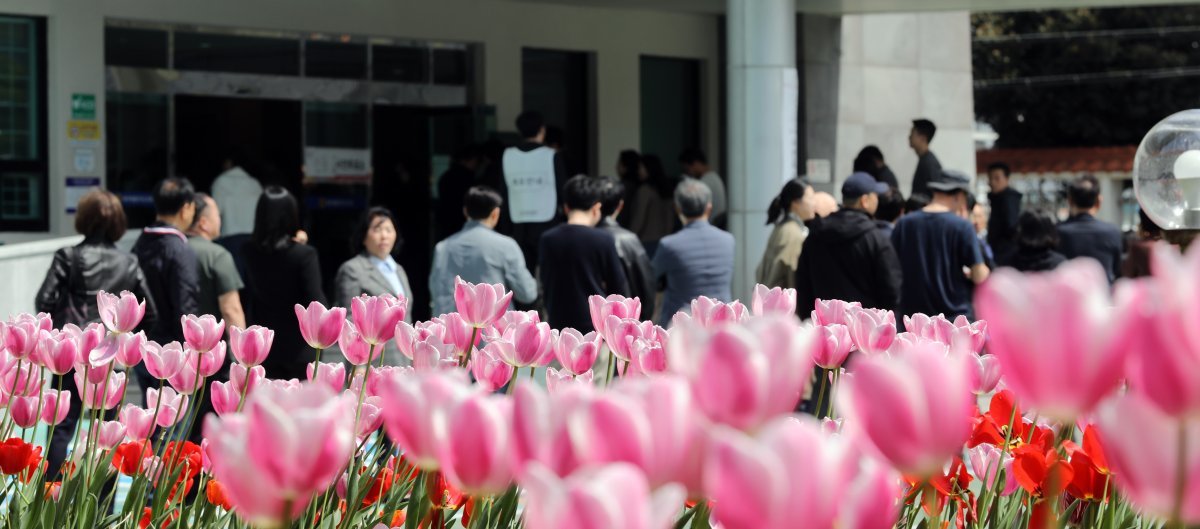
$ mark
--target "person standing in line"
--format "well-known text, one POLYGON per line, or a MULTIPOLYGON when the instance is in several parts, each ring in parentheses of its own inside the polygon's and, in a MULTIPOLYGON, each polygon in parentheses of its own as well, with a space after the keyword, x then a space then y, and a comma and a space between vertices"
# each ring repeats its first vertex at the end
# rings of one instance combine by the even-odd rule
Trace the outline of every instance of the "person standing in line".
POLYGON ((1066 261, 1066 257, 1057 251, 1060 241, 1055 219, 1047 212, 1039 210, 1022 212, 1018 220, 1016 238, 1017 250, 1010 260, 1010 267, 1023 272, 1037 272, 1053 270, 1066 261))
POLYGON ((199 285, 198 296, 199 314, 210 314, 224 320, 227 325, 244 329, 246 325, 244 310, 241 303, 239 291, 244 285, 229 251, 211 241, 220 237, 222 226, 219 206, 213 198, 203 193, 196 193, 196 212, 192 225, 187 232, 189 245, 197 256, 199 285))
POLYGON ((853 162, 853 172, 864 172, 869 174, 878 181, 888 184, 891 189, 899 190, 899 186, 898 181, 891 169, 885 163, 882 151, 876 145, 868 145, 861 150, 853 162))
MULTIPOLYGON (((35 298, 35 310, 50 314, 55 325, 60 327, 70 324, 83 328, 100 320, 96 294, 102 290, 118 296, 122 291, 129 291, 140 300, 145 300, 146 309, 139 327, 143 329, 153 327, 157 320, 157 310, 146 279, 136 256, 118 249, 114 244, 125 234, 127 222, 120 200, 115 194, 105 190, 94 190, 83 196, 77 204, 74 223, 76 232, 85 238, 77 245, 55 251, 51 266, 35 298)), ((56 480, 81 413, 82 403, 77 391, 70 391, 70 406, 65 419, 58 425, 49 441, 46 474, 49 482, 56 480)), ((72 387, 74 369, 61 376, 52 377, 50 383, 57 387, 72 387)), ((117 410, 113 410, 106 418, 112 418, 117 410)))
POLYGON ((630 227, 630 218, 635 194, 639 188, 642 181, 641 155, 636 150, 627 149, 620 152, 616 168, 617 176, 621 182, 625 193, 623 199, 627 207, 623 208, 617 219, 619 224, 626 227, 630 227))
POLYGON ((468 145, 454 154, 452 166, 441 175, 437 182, 438 192, 436 215, 436 240, 440 241, 459 231, 466 222, 462 214, 464 196, 475 183, 477 171, 482 163, 483 156, 481 147, 477 145, 468 145))
POLYGON ((1137 278, 1151 275, 1150 265, 1152 248, 1163 239, 1163 231, 1143 210, 1139 208, 1139 224, 1135 239, 1131 241, 1128 252, 1122 264, 1122 277, 1137 278))
POLYGON ((806 178, 798 177, 787 181, 769 206, 767 224, 773 227, 759 265, 756 270, 756 282, 769 287, 795 288, 795 272, 804 242, 809 234, 809 228, 804 224, 815 217, 814 200, 816 194, 806 178))
POLYGON ((624 189, 620 179, 604 176, 600 178, 602 185, 601 220, 597 227, 613 235, 618 255, 621 261, 633 297, 639 298, 641 302, 641 321, 647 321, 653 318, 656 295, 653 273, 649 257, 642 242, 635 233, 620 226, 616 220, 624 208, 624 189))
POLYGON ((967 218, 971 222, 977 238, 981 253, 985 263, 989 269, 993 269, 997 268, 994 251, 988 242, 988 233, 987 229, 989 216, 989 213, 986 206, 978 202, 973 194, 967 194, 968 203, 967 205, 969 214, 967 218))
POLYGON ((1114 225, 1095 218, 1101 206, 1103 198, 1100 192, 1099 182, 1093 175, 1083 175, 1070 184, 1067 194, 1070 216, 1058 226, 1060 237, 1060 252, 1069 259, 1084 257, 1092 258, 1101 264, 1111 284, 1120 276, 1123 244, 1120 230, 1114 225))
POLYGON ((931 192, 927 184, 941 174, 942 168, 939 161, 930 149, 930 144, 936 132, 936 127, 933 122, 927 119, 916 119, 910 132, 909 139, 909 144, 918 157, 918 162, 914 174, 910 196, 922 195, 929 197, 931 192))
POLYGON ((659 323, 664 326, 668 325, 676 313, 687 308, 693 299, 704 296, 724 302, 732 301, 731 284, 733 274, 735 242, 733 235, 717 228, 708 222, 713 208, 711 191, 703 182, 695 179, 686 179, 677 186, 674 194, 676 209, 684 225, 682 230, 663 239, 652 261, 656 280, 665 281, 665 286, 659 323))
POLYGON ((230 236, 250 234, 254 226, 254 217, 256 204, 263 191, 261 183, 243 168, 246 163, 246 157, 240 148, 233 147, 229 149, 224 162, 224 170, 213 182, 211 188, 212 196, 222 213, 221 221, 226 235, 230 236))
POLYGON ((249 296, 246 303, 248 324, 268 327, 275 332, 272 352, 262 364, 269 379, 306 379, 307 366, 313 359, 313 352, 300 333, 294 308, 296 304, 307 306, 312 300, 324 304, 328 302, 322 287, 319 259, 317 250, 307 245, 307 234, 301 230, 297 200, 282 186, 268 186, 256 205, 254 232, 243 248, 247 273, 245 279, 249 296))
POLYGON ((511 291, 515 302, 528 305, 533 303, 538 295, 537 284, 525 263, 522 251, 513 239, 494 231, 501 218, 503 200, 499 193, 487 186, 475 186, 470 189, 463 200, 463 213, 468 220, 461 231, 436 244, 429 284, 435 316, 456 311, 454 296, 456 276, 469 283, 501 284, 511 291))
POLYGON ((654 155, 643 155, 641 161, 642 179, 634 195, 634 200, 631 205, 630 230, 635 233, 643 245, 646 253, 652 258, 661 239, 672 232, 676 222, 672 197, 677 181, 667 176, 660 159, 654 155))
POLYGON ((1021 212, 1022 194, 1010 186, 1011 170, 1007 164, 997 162, 989 165, 987 172, 990 189, 988 196, 990 215, 987 222, 987 241, 995 254, 995 261, 1000 266, 1006 266, 1017 251, 1016 236, 1018 218, 1021 212))
POLYGON ((523 140, 519 145, 505 149, 502 160, 502 168, 509 214, 512 224, 512 235, 522 249, 527 265, 534 266, 538 261, 539 242, 542 235, 555 224, 560 200, 559 195, 567 178, 564 158, 560 153, 543 144, 546 132, 545 122, 540 113, 526 110, 516 118, 516 127, 523 140))
MULTIPOLYGON (((363 214, 351 238, 352 250, 357 254, 340 266, 335 277, 336 305, 347 308, 351 307, 354 298, 364 294, 370 296, 390 295, 405 301, 405 321, 412 323, 411 299, 413 291, 406 271, 393 257, 400 243, 392 213, 385 207, 372 207, 363 214)), ((400 365, 403 357, 395 343, 390 340, 384 347, 384 363, 388 365, 400 365)))
POLYGON ((922 210, 910 212, 899 219, 892 234, 893 246, 898 255, 902 273, 901 291, 898 316, 909 316, 916 313, 931 315, 942 314, 951 319, 961 315, 973 319, 972 298, 974 286, 983 282, 989 276, 989 270, 983 260, 974 228, 968 220, 967 196, 971 188, 971 181, 964 173, 948 170, 940 173, 930 180, 928 187, 932 193, 931 202, 922 210))
POLYGON ((842 187, 843 207, 825 219, 805 240, 796 269, 797 308, 805 312, 812 309, 817 299, 833 299, 861 303, 863 307, 893 310, 899 301, 901 278, 900 266, 896 252, 887 236, 877 227, 872 217, 878 206, 880 194, 892 191, 887 184, 875 180, 869 173, 859 172, 847 177, 842 187))
POLYGON ((606 231, 594 228, 602 218, 602 182, 596 178, 579 175, 570 179, 564 186, 564 211, 568 222, 549 230, 542 236, 538 253, 541 260, 538 267, 544 293, 548 324, 557 329, 573 328, 581 332, 593 331, 588 298, 593 295, 607 296, 612 294, 629 295, 629 288, 613 236, 606 231))
POLYGON ((904 214, 905 200, 898 189, 893 188, 879 195, 879 203, 874 215, 876 225, 884 235, 890 239, 895 224, 900 217, 904 214))
MULTIPOLYGON (((197 258, 184 233, 192 225, 196 212, 195 190, 187 178, 169 177, 159 182, 152 193, 157 219, 141 233, 132 249, 145 275, 159 316, 154 326, 147 328, 146 338, 164 345, 172 341, 184 342, 181 320, 184 315, 200 315, 199 294, 199 275, 197 258)), ((143 392, 143 405, 145 402, 145 390, 157 386, 158 382, 146 369, 142 363, 133 368, 143 392)))
POLYGON ((711 224, 722 229, 726 226, 727 218, 727 210, 726 187, 721 177, 714 171, 710 167, 704 152, 696 148, 687 148, 678 157, 686 176, 703 182, 710 190, 713 206, 711 216, 711 224))

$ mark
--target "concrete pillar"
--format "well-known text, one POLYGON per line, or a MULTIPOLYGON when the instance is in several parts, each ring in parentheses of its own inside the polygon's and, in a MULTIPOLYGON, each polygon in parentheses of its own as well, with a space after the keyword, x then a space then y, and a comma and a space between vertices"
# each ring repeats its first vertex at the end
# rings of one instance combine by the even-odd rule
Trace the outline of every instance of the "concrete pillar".
POLYGON ((769 235, 765 222, 767 209, 785 181, 797 175, 797 134, 798 78, 795 66, 796 18, 795 0, 728 0, 727 20, 728 80, 728 172, 726 180, 729 200, 729 228, 737 240, 733 296, 747 301, 754 285, 754 274, 769 235))

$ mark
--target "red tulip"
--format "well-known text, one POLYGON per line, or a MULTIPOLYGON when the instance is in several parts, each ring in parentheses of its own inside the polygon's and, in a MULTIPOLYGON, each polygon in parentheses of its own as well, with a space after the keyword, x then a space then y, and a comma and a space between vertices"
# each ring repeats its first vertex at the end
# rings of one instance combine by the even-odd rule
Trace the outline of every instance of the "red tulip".
POLYGON ((124 333, 129 332, 136 328, 143 318, 145 313, 145 301, 139 302, 133 294, 127 291, 122 291, 119 296, 102 291, 97 293, 97 306, 99 315, 105 326, 113 333, 124 333))
POLYGON ((213 505, 221 508, 227 511, 232 510, 232 504, 226 494, 224 486, 217 480, 209 480, 206 486, 205 496, 209 503, 213 505))
POLYGON ((142 472, 144 462, 154 451, 149 440, 141 439, 121 444, 113 450, 112 466, 122 474, 129 476, 134 476, 142 472))
POLYGON ((457 312, 465 321, 476 329, 491 327, 507 310, 512 297, 512 292, 506 292, 503 286, 498 284, 474 284, 465 282, 461 278, 455 277, 455 301, 457 312))
POLYGON ((181 321, 186 345, 199 352, 204 353, 217 346, 224 334, 226 323, 222 320, 218 321, 214 316, 210 315, 197 316, 193 315, 183 315, 181 321))
POLYGON ((777 287, 771 288, 760 284, 755 286, 752 304, 752 315, 759 316, 769 313, 776 313, 790 315, 795 314, 797 302, 797 291, 790 288, 785 289, 777 287))
POLYGON ((273 330, 255 325, 244 329, 233 326, 229 329, 230 338, 229 343, 230 350, 236 361, 244 366, 251 367, 260 365, 268 357, 275 334, 273 330))
POLYGON ((346 309, 338 307, 328 309, 319 302, 313 301, 306 308, 298 304, 294 307, 302 336, 308 345, 313 348, 322 350, 327 349, 337 342, 343 323, 346 319, 346 309))
POLYGON ((398 298, 388 294, 378 296, 361 295, 352 299, 351 304, 352 317, 355 327, 364 341, 371 345, 380 346, 392 339, 397 323, 404 320, 407 312, 407 300, 403 297, 398 298))

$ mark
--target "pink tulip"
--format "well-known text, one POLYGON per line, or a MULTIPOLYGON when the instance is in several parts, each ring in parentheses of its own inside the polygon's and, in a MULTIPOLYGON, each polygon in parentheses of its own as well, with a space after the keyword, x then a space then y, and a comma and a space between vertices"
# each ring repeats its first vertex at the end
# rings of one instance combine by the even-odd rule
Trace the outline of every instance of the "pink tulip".
POLYGON ((40 396, 35 395, 33 396, 14 396, 10 398, 8 410, 9 415, 17 426, 21 428, 28 428, 37 424, 40 418, 38 409, 41 402, 40 396))
POLYGON ((820 326, 824 326, 832 324, 837 324, 848 325, 849 321, 848 317, 849 313, 862 307, 859 302, 848 303, 840 300, 821 300, 816 300, 814 309, 812 313, 812 319, 814 323, 820 326))
MULTIPOLYGON (((43 379, 37 367, 33 363, 23 362, 9 369, 4 374, 2 382, 3 386, 0 391, 6 395, 13 396, 31 396, 41 394, 43 379)), ((77 371, 76 378, 80 376, 77 371)))
POLYGON ((494 332, 495 335, 502 335, 508 330, 515 327, 517 324, 526 323, 537 323, 541 321, 540 316, 537 311, 507 311, 485 332, 494 332))
POLYGON ((224 334, 225 324, 224 320, 219 321, 212 315, 197 316, 193 315, 185 315, 180 318, 186 345, 199 352, 206 352, 217 346, 224 334))
POLYGON ((495 391, 509 383, 514 374, 515 368, 511 365, 505 362, 499 350, 499 345, 494 342, 474 353, 470 361, 470 370, 477 383, 484 391, 489 392, 495 391))
POLYGON ((587 433, 578 437, 579 450, 592 463, 626 462, 638 466, 645 474, 651 486, 656 487, 673 482, 683 484, 695 498, 702 495, 702 474, 705 448, 706 426, 698 417, 690 388, 684 379, 670 375, 650 378, 627 378, 616 383, 611 391, 598 394, 596 399, 576 411, 570 419, 576 431, 587 433))
POLYGON ((850 335, 857 349, 867 355, 877 355, 886 352, 894 342, 897 331, 894 314, 890 311, 885 311, 874 309, 858 309, 850 312, 847 316, 850 335))
POLYGON ((228 414, 237 412, 241 397, 240 393, 232 382, 224 382, 212 381, 210 384, 210 396, 212 405, 214 410, 220 417, 228 414))
POLYGON ((346 379, 346 373, 344 364, 340 363, 319 363, 314 372, 314 365, 310 363, 306 367, 307 379, 311 383, 324 385, 336 393, 340 393, 344 387, 346 379))
POLYGON ((380 396, 381 386, 386 385, 387 381, 396 376, 410 376, 416 371, 410 366, 383 366, 370 369, 371 374, 366 381, 366 394, 369 396, 380 396))
POLYGON ((465 282, 461 278, 455 277, 455 301, 457 312, 465 322, 476 328, 484 328, 491 327, 507 310, 512 297, 512 292, 506 292, 503 286, 498 284, 474 284, 465 282))
POLYGON ((98 383, 90 383, 85 380, 82 372, 77 371, 74 378, 85 409, 102 409, 107 410, 112 409, 118 405, 123 397, 126 383, 126 375, 122 372, 114 372, 110 374, 108 380, 98 383))
MULTIPOLYGON (((193 395, 203 381, 203 377, 197 376, 196 368, 197 360, 185 360, 178 372, 167 380, 171 388, 184 395, 193 395)), ((198 358, 198 354, 193 351, 189 351, 185 353, 198 358)))
POLYGON ((746 307, 739 302, 723 303, 717 300, 703 296, 692 301, 690 314, 693 321, 701 326, 706 327, 725 322, 740 322, 745 320, 748 315, 746 307))
POLYGON ((760 284, 755 286, 752 303, 752 315, 759 316, 769 313, 776 313, 790 315, 795 314, 797 302, 797 293, 795 289, 778 287, 772 288, 760 284))
POLYGON ((476 348, 482 339, 482 333, 470 323, 457 313, 451 313, 442 316, 438 319, 443 327, 444 334, 443 341, 454 346, 456 351, 461 353, 465 353, 469 345, 476 348), (474 335, 474 342, 470 341, 474 335))
POLYGON ((572 435, 568 421, 583 404, 592 398, 595 391, 590 384, 567 383, 556 387, 551 393, 531 383, 518 383, 515 389, 513 400, 514 455, 517 465, 517 475, 521 476, 526 465, 535 462, 545 465, 556 475, 568 475, 583 464, 585 454, 579 453, 574 440, 579 438, 572 435))
POLYGON ((265 369, 261 366, 256 366, 249 368, 239 363, 230 366, 230 382, 239 394, 245 393, 248 394, 253 391, 260 381, 265 380, 265 369))
POLYGON ((562 479, 542 466, 533 464, 523 482, 528 502, 525 512, 526 528, 531 529, 580 529, 603 528, 643 529, 668 529, 678 516, 685 497, 683 488, 675 484, 667 485, 651 492, 644 476, 633 466, 626 464, 614 464, 582 471, 562 479))
POLYGON ((137 333, 126 333, 118 335, 118 344, 117 353, 114 359, 117 364, 126 368, 131 368, 142 362, 144 354, 144 347, 147 341, 144 331, 137 333))
MULTIPOLYGON (((437 321, 421 322, 414 325, 401 321, 396 326, 394 333, 394 340, 398 348, 410 361, 413 357, 413 350, 416 343, 433 337, 444 343, 455 343, 446 337, 447 327, 437 321)), ((463 348, 459 348, 455 344, 456 350, 462 351, 468 338, 463 338, 463 348)), ((472 330, 468 327, 468 333, 472 330)))
POLYGON ((0 329, 3 333, 3 344, 9 355, 15 359, 23 359, 33 354, 36 350, 38 343, 40 330, 37 320, 26 314, 22 314, 23 318, 19 317, 15 320, 11 320, 0 329))
POLYGON ((319 302, 313 301, 305 308, 299 304, 295 305, 295 312, 298 320, 301 333, 307 344, 314 349, 324 350, 336 343, 342 329, 342 325, 346 318, 346 309, 338 307, 328 309, 319 302))
POLYGON ((982 489, 994 489, 998 482, 999 471, 1004 470, 1006 480, 1000 494, 1007 497, 1017 490, 1018 484, 1012 471, 1013 457, 997 447, 990 444, 982 444, 968 450, 968 462, 973 474, 983 482, 982 489))
MULTIPOLYGON (((704 478, 706 492, 714 503, 714 516, 726 529, 753 529, 767 527, 790 527, 798 520, 811 527, 841 527, 864 514, 867 509, 846 509, 845 505, 858 477, 860 466, 859 455, 841 438, 824 434, 814 419, 780 418, 770 423, 754 438, 726 429, 717 432, 707 460, 704 478)), ((882 512, 871 516, 885 519, 877 527, 889 527, 897 521, 895 509, 885 507, 894 504, 899 492, 894 475, 889 481, 885 472, 879 480, 880 471, 863 473, 862 479, 875 484, 872 496, 882 512)))
POLYGON ((458 355, 452 345, 442 343, 434 336, 414 345, 413 368, 418 371, 422 371, 438 369, 455 369, 458 365, 458 355))
POLYGON ((75 362, 75 366, 81 366, 88 362, 91 351, 97 347, 102 342, 105 337, 107 332, 104 326, 98 323, 93 323, 82 329, 73 324, 68 324, 63 327, 63 332, 72 336, 77 342, 79 347, 75 362))
POLYGON ((1007 387, 1013 390, 1022 405, 1037 409, 1041 415, 1069 423, 1076 417, 1086 415, 1120 383, 1127 355, 1140 329, 1138 318, 1125 314, 1144 292, 1127 284, 1118 285, 1116 299, 1110 298, 1107 277, 1098 263, 1090 259, 1076 259, 1049 273, 1023 274, 1010 269, 999 269, 977 292, 976 305, 981 316, 988 321, 991 338, 989 349, 999 360, 1007 387), (1064 376, 1070 376, 1070 384, 1064 383, 1064 376))
POLYGON ((174 376, 182 369, 185 358, 182 346, 177 342, 172 342, 163 347, 152 341, 147 341, 143 347, 143 357, 147 371, 156 379, 165 380, 174 376))
POLYGON ((97 442, 98 446, 103 450, 111 450, 121 443, 125 439, 127 429, 120 421, 103 421, 98 425, 97 442))
POLYGON ((53 374, 61 376, 73 368, 79 353, 79 341, 70 334, 65 332, 58 332, 40 331, 37 347, 35 354, 37 362, 53 374))
POLYGON ((552 394, 556 393, 561 387, 572 384, 592 385, 594 377, 594 372, 590 370, 580 375, 576 375, 568 371, 560 371, 550 366, 546 371, 546 389, 547 393, 552 394))
POLYGON ((973 392, 977 395, 983 395, 992 392, 996 388, 999 383, 1001 375, 1001 370, 1000 363, 994 355, 987 355, 979 356, 972 353, 961 353, 969 356, 974 364, 974 375, 972 379, 973 392))
POLYGON ((537 322, 522 322, 515 325, 505 333, 504 340, 493 342, 498 344, 498 351, 505 362, 517 368, 545 365, 542 361, 548 362, 554 346, 550 327, 547 323, 537 322))
POLYGON ((339 348, 347 361, 356 366, 361 366, 372 362, 382 356, 385 348, 381 345, 371 345, 353 324, 347 320, 343 325, 343 329, 338 340, 339 348))
POLYGON ((825 369, 836 369, 840 368, 853 348, 853 344, 848 327, 841 324, 830 324, 817 327, 816 331, 820 333, 820 339, 817 346, 814 350, 814 360, 815 364, 825 369))
POLYGON ((631 349, 633 341, 643 337, 643 328, 642 323, 634 319, 628 318, 623 319, 611 314, 605 324, 604 339, 611 353, 619 359, 625 362, 631 361, 632 357, 631 349))
POLYGON ((398 298, 388 294, 378 296, 361 295, 352 299, 351 304, 352 317, 355 327, 367 343, 377 346, 383 345, 393 337, 397 323, 404 320, 407 312, 407 300, 402 297, 398 298))
POLYGON ((225 360, 227 347, 225 341, 219 341, 215 346, 207 351, 199 353, 201 374, 205 377, 210 377, 214 375, 223 367, 225 360))
POLYGON ((512 402, 504 397, 476 393, 460 400, 447 413, 446 442, 442 444, 438 458, 440 466, 454 486, 469 495, 484 496, 499 494, 506 490, 513 479, 514 469, 511 454, 511 430, 512 402))
POLYGON ((963 316, 959 316, 952 322, 940 314, 933 317, 918 313, 911 316, 904 316, 905 329, 911 333, 949 346, 957 351, 966 351, 977 353, 982 350, 987 338, 987 325, 985 320, 971 323, 963 316))
POLYGON ((837 527, 848 529, 889 529, 895 526, 899 514, 896 498, 901 496, 902 492, 898 486, 898 480, 893 470, 885 465, 871 460, 866 460, 859 476, 849 488, 848 492, 842 503, 839 515, 840 521, 837 527))
POLYGON ((1200 523, 1200 423, 1193 418, 1182 420, 1160 410, 1153 401, 1137 393, 1129 393, 1106 402, 1098 411, 1096 425, 1103 441, 1104 451, 1118 489, 1137 509, 1167 520, 1175 510, 1174 499, 1178 497, 1182 500, 1178 506, 1181 526, 1190 526, 1200 523))
POLYGON ((975 408, 968 365, 961 355, 944 353, 945 347, 941 345, 941 351, 929 348, 914 348, 896 356, 881 355, 863 358, 843 380, 838 393, 838 410, 843 412, 849 426, 861 431, 880 454, 906 475, 925 477, 940 471, 944 462, 960 452, 972 429, 971 421, 975 408))
POLYGON ((260 326, 255 325, 243 330, 233 325, 229 329, 230 338, 229 343, 230 351, 237 362, 245 366, 250 367, 261 365, 269 355, 275 334, 273 330, 260 326))
MULTIPOLYGON (((588 333, 586 336, 574 329, 567 328, 558 333, 554 342, 554 352, 555 356, 565 370, 573 374, 578 374, 591 370, 598 356, 601 345, 599 335, 595 332, 588 333)), ((599 296, 592 296, 592 298, 599 298, 599 296)))
POLYGON ((356 433, 356 437, 360 440, 364 439, 376 431, 382 426, 383 420, 382 409, 383 411, 383 403, 380 397, 373 396, 365 398, 361 408, 358 421, 355 427, 356 433))
POLYGON ((281 515, 293 519, 306 509, 314 494, 333 486, 338 476, 344 469, 355 447, 353 403, 320 385, 305 385, 291 392, 264 385, 247 400, 244 413, 205 418, 204 433, 209 442, 207 449, 214 477, 223 485, 227 496, 242 519, 255 526, 279 523, 281 515))
POLYGON ((69 390, 64 390, 60 391, 48 389, 43 391, 41 399, 41 414, 40 418, 46 425, 51 426, 61 423, 67 417, 71 403, 71 394, 69 390))
POLYGON ((629 375, 647 375, 667 371, 667 354, 662 342, 655 340, 637 339, 631 345, 631 360, 629 370, 629 375))
POLYGON ((152 434, 155 426, 156 418, 152 409, 144 409, 131 404, 127 404, 121 408, 118 417, 121 423, 125 426, 127 437, 134 440, 148 439, 152 434))
POLYGON ((109 331, 116 333, 123 333, 130 332, 138 326, 145 314, 145 300, 139 303, 135 295, 127 291, 122 291, 119 296, 102 291, 97 294, 97 306, 100 318, 109 331))
POLYGON ((164 387, 161 391, 155 387, 146 390, 147 409, 156 410, 155 422, 159 427, 168 428, 185 416, 189 403, 189 397, 180 393, 169 387, 164 387))
POLYGON ((443 433, 448 411, 461 399, 469 395, 473 391, 458 371, 429 371, 407 375, 403 374, 389 377, 382 382, 379 388, 379 395, 383 401, 384 421, 388 435, 404 452, 410 463, 424 470, 431 471, 439 469, 438 452, 446 441, 443 433))
POLYGON ((615 316, 619 319, 640 319, 642 304, 640 298, 627 298, 616 294, 605 297, 593 295, 588 298, 591 317, 595 332, 603 334, 609 316, 615 316))
POLYGON ((776 415, 792 412, 799 400, 812 368, 811 355, 819 337, 810 329, 802 328, 794 317, 773 315, 756 318, 744 324, 718 325, 708 329, 695 325, 672 329, 668 351, 668 368, 689 380, 699 409, 711 420, 747 430, 754 429, 776 415))

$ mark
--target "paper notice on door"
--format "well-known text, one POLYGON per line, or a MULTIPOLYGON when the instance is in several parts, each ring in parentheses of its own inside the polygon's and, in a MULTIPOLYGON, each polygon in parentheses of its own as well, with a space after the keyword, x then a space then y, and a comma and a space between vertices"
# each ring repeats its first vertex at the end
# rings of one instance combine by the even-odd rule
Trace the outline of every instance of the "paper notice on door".
POLYGON ((350 183, 369 182, 372 173, 370 149, 329 148, 323 147, 305 147, 305 176, 321 182, 350 183))

